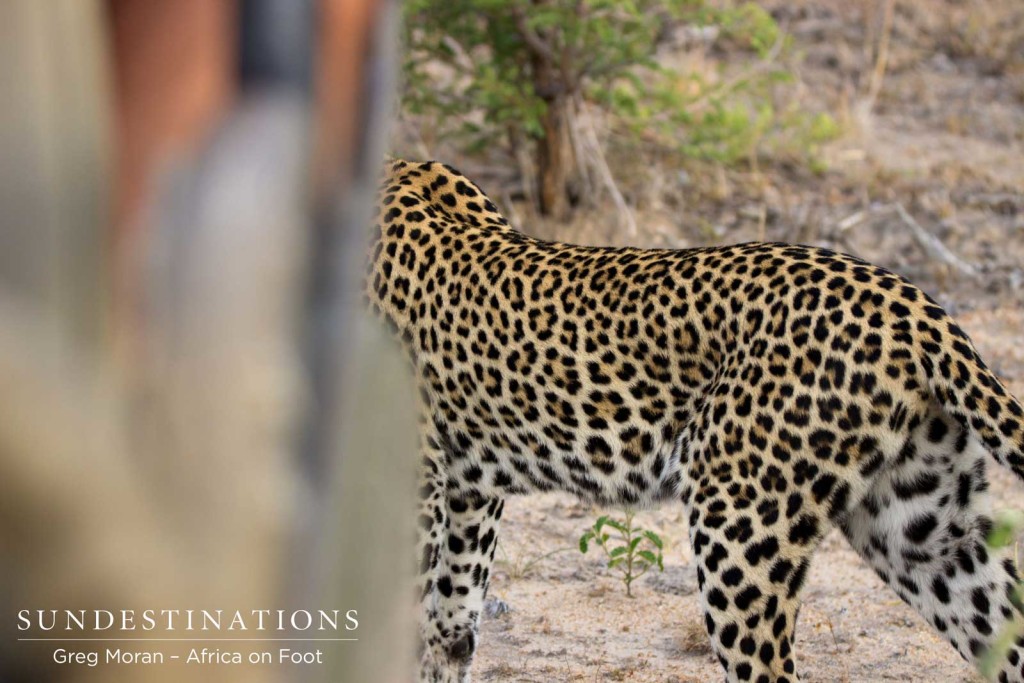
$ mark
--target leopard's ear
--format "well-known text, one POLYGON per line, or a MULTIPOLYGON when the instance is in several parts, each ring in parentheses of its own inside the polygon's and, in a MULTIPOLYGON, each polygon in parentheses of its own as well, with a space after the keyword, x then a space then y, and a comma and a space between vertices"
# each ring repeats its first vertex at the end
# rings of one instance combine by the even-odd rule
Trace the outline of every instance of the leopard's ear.
POLYGON ((411 167, 411 163, 388 154, 384 156, 384 162, 381 168, 379 180, 382 186, 386 186, 393 182, 401 176, 405 170, 411 167))

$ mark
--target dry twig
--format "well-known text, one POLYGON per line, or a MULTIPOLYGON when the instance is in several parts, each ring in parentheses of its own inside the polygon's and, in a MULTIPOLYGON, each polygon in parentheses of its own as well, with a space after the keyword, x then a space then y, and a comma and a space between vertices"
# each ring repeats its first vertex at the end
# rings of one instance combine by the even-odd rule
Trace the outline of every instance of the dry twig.
POLYGON ((870 112, 873 108, 881 89, 887 67, 894 15, 895 0, 884 0, 885 4, 879 41, 878 51, 876 56, 874 68, 871 75, 865 106, 866 111, 870 112))
POLYGON ((906 209, 901 203, 897 202, 891 204, 855 212, 836 223, 836 240, 847 245, 846 234, 852 229, 882 215, 895 213, 902 223, 907 226, 914 241, 928 257, 945 265, 972 279, 978 279, 981 273, 978 267, 966 261, 955 254, 937 237, 922 226, 906 209))
POLYGON ((978 268, 960 258, 950 250, 934 235, 926 230, 908 213, 903 205, 897 202, 891 206, 904 224, 908 226, 915 241, 928 256, 949 266, 972 279, 977 279, 980 275, 978 268))

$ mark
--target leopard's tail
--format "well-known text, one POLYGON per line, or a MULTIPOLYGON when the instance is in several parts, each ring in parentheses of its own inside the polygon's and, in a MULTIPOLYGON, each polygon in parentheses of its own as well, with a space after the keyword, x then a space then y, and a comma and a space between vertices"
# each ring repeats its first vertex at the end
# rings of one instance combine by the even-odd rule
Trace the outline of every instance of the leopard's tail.
POLYGON ((982 360, 969 338, 952 320, 948 319, 948 330, 954 339, 951 348, 936 349, 934 345, 923 349, 924 367, 933 395, 950 415, 967 427, 974 437, 982 443, 998 462, 1014 471, 1019 478, 1024 479, 1024 406, 1003 385, 982 360))

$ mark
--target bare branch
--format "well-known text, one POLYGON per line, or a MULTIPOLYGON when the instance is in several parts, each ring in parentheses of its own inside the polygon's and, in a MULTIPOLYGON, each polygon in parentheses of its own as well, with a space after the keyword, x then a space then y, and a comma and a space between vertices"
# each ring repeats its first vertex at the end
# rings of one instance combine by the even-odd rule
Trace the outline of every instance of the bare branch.
POLYGON ((531 27, 530 27, 522 10, 517 8, 513 13, 516 27, 517 30, 533 53, 549 64, 559 64, 559 59, 552 47, 540 37, 540 35, 531 27))
POLYGON ((894 15, 895 0, 886 0, 883 17, 883 23, 879 40, 879 45, 874 67, 871 76, 865 106, 867 113, 872 110, 876 102, 881 89, 887 67, 894 15))
POLYGON ((851 247, 846 234, 852 229, 882 215, 894 213, 910 230, 911 235, 915 242, 929 258, 944 264, 966 276, 976 280, 981 274, 976 266, 962 259, 954 253, 937 237, 922 226, 906 209, 901 203, 897 202, 889 205, 858 211, 846 217, 835 224, 836 232, 834 239, 846 246, 851 247))
POLYGON ((980 276, 977 267, 963 260, 946 247, 938 238, 926 230, 909 214, 901 203, 894 203, 893 209, 902 221, 910 228, 912 236, 917 243, 928 256, 949 266, 969 277, 976 279, 980 276))
POLYGON ((598 137, 591 118, 583 114, 584 103, 582 97, 577 96, 576 104, 579 114, 577 119, 582 139, 589 151, 589 161, 603 183, 617 209, 621 221, 630 237, 637 237, 637 227, 634 214, 626 202, 614 178, 603 152, 603 148, 598 137))
POLYGON ((465 49, 456 39, 449 35, 445 35, 441 41, 452 51, 455 61, 460 67, 470 71, 473 69, 473 60, 465 49))

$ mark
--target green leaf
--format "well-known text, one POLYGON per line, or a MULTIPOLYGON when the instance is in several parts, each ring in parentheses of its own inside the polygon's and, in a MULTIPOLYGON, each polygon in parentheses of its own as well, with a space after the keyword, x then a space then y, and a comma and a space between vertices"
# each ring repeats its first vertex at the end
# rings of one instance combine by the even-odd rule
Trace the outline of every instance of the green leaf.
POLYGON ((616 520, 610 518, 606 520, 606 525, 611 527, 623 533, 627 533, 628 531, 626 527, 620 522, 616 520))
POLYGON ((663 548, 663 543, 662 538, 652 531, 647 530, 643 531, 643 536, 651 542, 654 546, 660 550, 664 549, 663 548))
POLYGON ((987 540, 988 545, 994 548, 1000 548, 1010 545, 1024 528, 1024 512, 1017 510, 1001 510, 996 513, 993 528, 989 534, 987 540))
POLYGON ((527 19, 527 24, 530 28, 543 30, 544 29, 557 28, 562 26, 567 22, 569 18, 566 13, 558 9, 541 6, 537 6, 529 15, 527 19))

